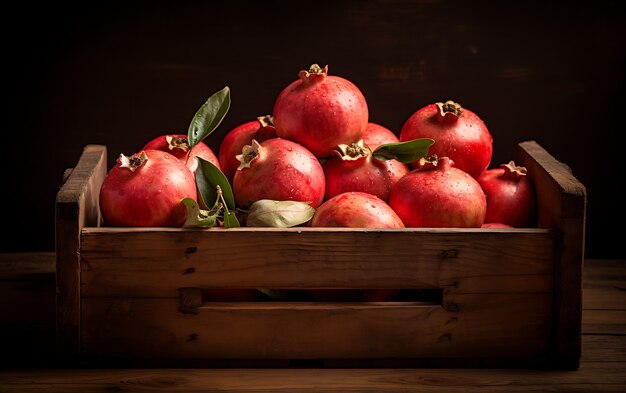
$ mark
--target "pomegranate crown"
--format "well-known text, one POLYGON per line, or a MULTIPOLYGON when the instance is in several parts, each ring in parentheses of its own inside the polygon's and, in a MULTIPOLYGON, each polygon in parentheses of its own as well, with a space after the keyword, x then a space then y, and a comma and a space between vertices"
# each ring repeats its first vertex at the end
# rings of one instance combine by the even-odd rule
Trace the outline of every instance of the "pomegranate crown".
POLYGON ((262 116, 258 116, 257 119, 262 127, 264 128, 269 127, 273 127, 274 125, 274 120, 272 115, 266 115, 262 116))
POLYGON ((372 153, 370 149, 365 143, 362 139, 356 142, 349 144, 340 144, 337 146, 337 150, 332 151, 342 159, 348 161, 358 160, 358 159, 369 156, 372 153))
POLYGON ((244 145, 242 149, 242 153, 237 155, 236 154, 236 158, 240 163, 237 169, 238 170, 246 168, 250 168, 251 163, 259 156, 259 151, 261 147, 259 143, 253 138, 250 145, 244 145))
POLYGON ((148 157, 144 150, 140 152, 142 153, 132 155, 131 157, 127 156, 121 153, 117 160, 120 168, 128 168, 132 172, 136 172, 134 171, 148 161, 148 157))
POLYGON ((301 70, 299 73, 299 77, 303 82, 316 80, 320 80, 328 74, 328 64, 322 68, 317 64, 312 64, 308 70, 301 70))
POLYGON ((449 170, 454 165, 454 161, 447 156, 439 157, 435 154, 427 157, 420 158, 418 162, 418 170, 428 170, 439 169, 445 171, 449 170))
POLYGON ((439 102, 435 103, 439 111, 439 115, 444 118, 458 119, 462 115, 463 109, 461 105, 451 100, 447 100, 445 103, 439 102))
POLYGON ((509 173, 517 177, 524 176, 528 175, 527 174, 527 168, 523 166, 517 166, 513 160, 512 160, 505 164, 501 164, 500 166, 505 169, 505 173, 509 173))
POLYGON ((187 152, 190 148, 188 142, 188 140, 186 136, 182 137, 178 137, 170 135, 169 135, 165 137, 168 144, 168 148, 170 151, 175 149, 179 149, 185 152, 187 152))

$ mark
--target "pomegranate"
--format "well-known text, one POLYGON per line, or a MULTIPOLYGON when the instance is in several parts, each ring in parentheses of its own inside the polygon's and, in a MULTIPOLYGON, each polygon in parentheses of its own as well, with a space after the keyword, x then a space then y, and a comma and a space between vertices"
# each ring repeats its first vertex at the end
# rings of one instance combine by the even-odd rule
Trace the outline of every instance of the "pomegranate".
POLYGON ((535 225, 536 217, 536 197, 533 185, 528 179, 526 175, 527 169, 521 166, 516 166, 514 160, 506 164, 501 164, 499 168, 488 169, 477 179, 485 193, 487 198, 487 207, 485 221, 487 223, 500 223, 507 224, 513 227, 529 227, 535 225))
MULTIPOLYGON (((404 228, 402 221, 386 202, 375 196, 364 192, 347 192, 335 196, 323 203, 316 211, 310 223, 311 227, 341 227, 364 228, 404 228)), ((310 297, 317 301, 384 301, 392 299, 400 290, 394 289, 380 288, 382 289, 311 289, 307 291, 310 297)))
POLYGON ((326 188, 325 199, 327 200, 338 194, 351 191, 365 192, 376 196, 383 200, 387 201, 392 187, 398 180, 409 172, 407 165, 394 159, 381 161, 373 156, 372 151, 363 141, 349 145, 340 145, 335 157, 330 158, 324 162, 323 166, 326 182, 326 188))
POLYGON ((400 142, 398 137, 389 129, 377 123, 368 122, 367 126, 362 138, 367 146, 372 150, 374 150, 380 145, 390 143, 396 143, 400 142))
POLYGON ((483 228, 514 228, 511 226, 506 224, 498 223, 485 223, 480 227, 483 228))
POLYGON ((281 138, 271 138, 259 144, 255 139, 251 145, 244 146, 241 154, 236 157, 241 163, 234 176, 233 183, 233 191, 237 205, 242 208, 247 208, 257 200, 266 199, 281 201, 289 200, 307 202, 314 208, 318 207, 323 201, 325 190, 325 181, 323 169, 317 158, 307 149, 295 142, 281 138))
POLYGON ((308 71, 303 70, 299 72, 299 79, 291 83, 281 91, 276 100, 273 111, 275 125, 277 136, 297 142, 307 148, 318 158, 323 158, 331 155, 333 150, 340 144, 347 144, 361 140, 367 125, 369 113, 366 100, 362 93, 355 84, 348 80, 338 76, 328 75, 328 65, 321 69, 318 64, 313 64, 308 71))
POLYGON ((129 157, 121 154, 117 160, 118 164, 109 171, 102 184, 99 196, 100 208, 106 225, 113 226, 180 226, 184 223, 186 216, 186 209, 181 202, 184 198, 197 199, 196 184, 193 175, 184 163, 169 153, 158 150, 145 150, 129 157))
POLYGON ((310 226, 315 227, 341 227, 364 228, 404 228, 404 224, 393 209, 381 199, 371 194, 363 192, 345 192, 331 198, 318 207, 310 222, 310 226))
MULTIPOLYGON (((473 112, 452 101, 448 101, 444 103, 439 102, 422 107, 410 116, 402 127, 399 139, 405 141, 420 138, 431 138, 436 141, 430 150, 431 154, 441 157, 448 157, 455 162, 455 167, 468 173, 474 178, 478 178, 488 167, 491 161, 493 150, 493 138, 483 121, 473 112)), ((419 163, 415 162, 412 167, 417 167, 419 163)))
POLYGON ((173 155, 186 164, 189 169, 195 174, 198 164, 195 158, 197 156, 201 157, 220 168, 220 163, 217 157, 211 148, 202 141, 198 142, 191 150, 189 147, 187 136, 182 134, 165 134, 157 137, 149 141, 141 150, 159 150, 167 152, 173 155))
POLYGON ((448 156, 432 160, 421 159, 421 167, 412 171, 397 182, 392 189, 389 198, 389 204, 403 221, 406 227, 474 227, 479 228, 484 222, 486 210, 486 197, 478 182, 467 173, 454 167, 454 163, 448 156))
POLYGON ((253 139, 260 143, 268 139, 276 137, 276 132, 273 123, 273 118, 269 115, 257 117, 257 120, 246 122, 237 126, 227 133, 220 145, 219 152, 219 160, 222 171, 230 182, 232 182, 235 172, 240 164, 236 157, 242 150, 243 146, 250 145, 253 139))

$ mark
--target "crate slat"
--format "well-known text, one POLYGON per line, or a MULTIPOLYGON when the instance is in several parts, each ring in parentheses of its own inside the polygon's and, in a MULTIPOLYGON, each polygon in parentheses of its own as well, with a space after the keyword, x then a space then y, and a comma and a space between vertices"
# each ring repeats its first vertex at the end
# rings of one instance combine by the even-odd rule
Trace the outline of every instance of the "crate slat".
POLYGON ((453 311, 434 305, 416 305, 396 303, 346 304, 252 303, 203 305, 196 314, 179 312, 177 299, 143 298, 88 298, 83 300, 83 349, 86 354, 97 354, 107 357, 155 359, 308 359, 393 358, 492 357, 529 358, 543 355, 546 350, 550 331, 551 294, 493 294, 454 295, 449 299, 459 306, 453 311))
POLYGON ((84 149, 77 164, 66 177, 63 185, 57 194, 56 203, 55 229, 57 262, 56 273, 56 283, 57 291, 56 302, 57 340, 62 352, 68 356, 77 356, 80 348, 80 302, 81 298, 80 283, 80 231, 84 226, 99 226, 101 218, 98 202, 100 187, 107 171, 106 162, 107 154, 106 147, 101 145, 87 145, 84 149))
MULTIPOLYGON (((554 233, 547 229, 484 232, 480 230, 338 230, 327 228, 254 229, 188 231, 180 229, 135 231, 85 230, 82 237, 82 296, 176 296, 178 288, 191 286, 257 288, 421 288, 460 287, 469 291, 485 291, 479 286, 484 283, 491 291, 499 286, 502 291, 513 290, 521 277, 553 275, 554 233)), ((548 290, 544 279, 538 278, 536 290, 548 290)))
POLYGON ((582 307, 582 276, 584 257, 586 209, 586 189, 574 176, 568 166, 560 162, 534 141, 526 141, 518 145, 518 154, 522 165, 526 166, 529 177, 536 189, 539 211, 539 226, 545 228, 555 228, 559 233, 559 241, 556 246, 556 251, 554 286, 555 290, 554 295, 553 336, 551 340, 555 357, 567 368, 578 368, 581 355, 582 307))

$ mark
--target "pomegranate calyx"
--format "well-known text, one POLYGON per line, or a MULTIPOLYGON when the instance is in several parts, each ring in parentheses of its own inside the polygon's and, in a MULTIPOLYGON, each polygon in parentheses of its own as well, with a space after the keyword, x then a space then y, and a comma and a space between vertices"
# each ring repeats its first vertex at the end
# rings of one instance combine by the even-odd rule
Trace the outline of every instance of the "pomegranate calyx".
POLYGON ((127 156, 122 153, 117 160, 121 168, 128 168, 132 172, 136 172, 134 171, 148 161, 148 158, 144 150, 139 154, 135 154, 131 156, 127 156))
POLYGON ((526 176, 527 174, 527 168, 522 166, 517 166, 513 160, 512 160, 508 162, 510 163, 499 165, 503 168, 505 168, 505 173, 509 173, 515 176, 516 177, 522 176, 526 176), (507 169, 510 172, 506 172, 507 169))
POLYGON ((441 118, 446 119, 457 120, 462 114, 463 110, 461 105, 451 100, 447 100, 445 103, 439 102, 435 104, 439 110, 439 114, 441 118))
POLYGON ((236 154, 236 158, 240 163, 237 169, 238 170, 245 168, 249 168, 252 162, 259 157, 260 144, 254 139, 251 141, 251 145, 244 145, 242 149, 242 153, 237 155, 236 154))
POLYGON ((303 83, 308 83, 319 80, 323 79, 328 73, 328 64, 322 68, 317 64, 312 64, 308 71, 306 70, 302 70, 299 72, 299 76, 303 83))
POLYGON ((273 116, 271 115, 264 115, 266 116, 261 116, 257 117, 257 119, 263 128, 270 127, 270 126, 273 127, 274 125, 273 116))
POLYGON ((175 149, 179 149, 185 152, 189 151, 189 146, 188 141, 186 137, 182 137, 166 136, 166 141, 168 144, 168 148, 170 151, 175 149))
POLYGON ((322 68, 317 64, 312 64, 308 72, 310 74, 327 74, 328 68, 327 64, 324 68, 322 68))
POLYGON ((334 150, 334 153, 342 159, 346 161, 350 161, 357 160, 361 158, 369 156, 371 154, 371 150, 365 143, 362 139, 357 142, 355 142, 349 145, 347 144, 338 144, 338 150, 334 150))
POLYGON ((433 169, 437 167, 438 163, 439 160, 437 155, 433 153, 433 155, 426 157, 421 157, 418 161, 418 168, 421 169, 426 168, 433 169))

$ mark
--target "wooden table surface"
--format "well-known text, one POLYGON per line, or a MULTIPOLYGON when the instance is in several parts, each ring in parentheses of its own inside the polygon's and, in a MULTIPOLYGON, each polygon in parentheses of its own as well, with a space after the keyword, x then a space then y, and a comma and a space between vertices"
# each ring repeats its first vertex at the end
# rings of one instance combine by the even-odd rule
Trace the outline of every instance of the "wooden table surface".
POLYGON ((553 392, 626 392, 626 260, 586 260, 584 268, 582 359, 580 368, 575 371, 554 371, 523 369, 450 369, 432 368, 392 369, 248 368, 79 368, 60 364, 54 350, 54 253, 23 253, 19 254, 0 254, 0 346, 2 350, 3 368, 0 372, 0 392, 155 392, 356 392, 553 392))

